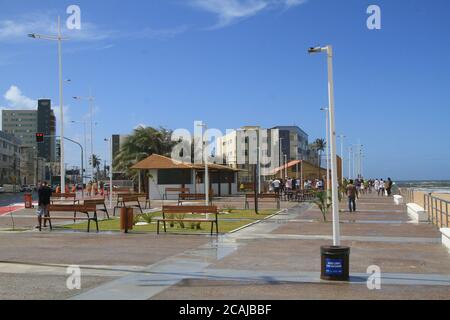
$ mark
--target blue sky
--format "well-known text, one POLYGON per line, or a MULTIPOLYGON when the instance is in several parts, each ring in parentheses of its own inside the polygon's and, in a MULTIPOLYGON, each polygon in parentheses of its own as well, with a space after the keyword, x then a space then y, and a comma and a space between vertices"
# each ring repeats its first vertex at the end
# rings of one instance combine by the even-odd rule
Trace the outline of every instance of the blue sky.
MULTIPOLYGON (((56 43, 29 39, 26 33, 54 33, 57 15, 67 18, 66 9, 71 4, 80 5, 82 13, 82 30, 63 30, 72 39, 63 44, 64 77, 73 80, 64 87, 67 121, 87 119, 87 103, 74 101, 72 96, 89 94, 90 87, 96 98, 95 126, 95 149, 102 159, 108 158, 104 139, 114 133, 130 133, 138 124, 192 129, 194 120, 203 120, 211 127, 223 130, 248 125, 274 126, 297 124, 309 134, 311 140, 324 136, 324 115, 318 110, 328 104, 325 56, 309 56, 306 49, 311 46, 333 44, 335 52, 336 125, 338 133, 347 135, 346 144, 356 144, 360 138, 365 147, 364 173, 368 176, 390 176, 396 179, 450 179, 450 64, 448 58, 450 50, 450 2, 443 0, 424 1, 410 0, 383 1, 348 0, 344 1, 322 0, 245 0, 61 1, 24 1, 0 0, 0 107, 29 108, 39 97, 49 97, 58 106, 57 56, 56 43), (380 5, 382 15, 382 30, 370 30, 366 27, 367 7, 372 4, 380 5)), ((66 135, 82 141, 83 133, 79 126, 66 123, 66 135)), ((77 149, 67 146, 69 164, 78 164, 77 149)))

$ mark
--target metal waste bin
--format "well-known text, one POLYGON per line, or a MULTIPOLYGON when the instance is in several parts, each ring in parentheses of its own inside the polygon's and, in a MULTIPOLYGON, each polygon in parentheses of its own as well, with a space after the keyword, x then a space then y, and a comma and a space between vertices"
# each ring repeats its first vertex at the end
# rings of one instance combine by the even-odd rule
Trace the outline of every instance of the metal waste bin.
POLYGON ((342 281, 349 281, 350 278, 349 273, 350 248, 343 246, 321 246, 321 280, 342 281))
POLYGON ((26 209, 30 209, 33 208, 32 199, 32 195, 31 193, 28 193, 24 194, 24 201, 25 207, 26 209))
POLYGON ((128 231, 133 229, 134 217, 134 212, 133 208, 121 208, 120 213, 120 228, 124 233, 128 233, 128 231))

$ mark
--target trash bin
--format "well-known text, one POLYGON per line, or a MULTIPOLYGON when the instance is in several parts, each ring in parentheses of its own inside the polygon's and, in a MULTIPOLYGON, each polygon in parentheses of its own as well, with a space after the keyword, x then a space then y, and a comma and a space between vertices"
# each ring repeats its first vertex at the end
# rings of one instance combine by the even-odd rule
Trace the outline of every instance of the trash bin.
POLYGON ((124 233, 128 233, 128 231, 133 229, 134 217, 134 215, 133 208, 121 208, 120 213, 120 228, 124 233))
POLYGON ((321 246, 321 280, 342 281, 347 281, 350 279, 349 274, 349 266, 350 248, 343 246, 321 246))
POLYGON ((33 208, 32 199, 32 194, 30 193, 26 193, 24 196, 24 201, 25 207, 26 209, 30 209, 33 208))

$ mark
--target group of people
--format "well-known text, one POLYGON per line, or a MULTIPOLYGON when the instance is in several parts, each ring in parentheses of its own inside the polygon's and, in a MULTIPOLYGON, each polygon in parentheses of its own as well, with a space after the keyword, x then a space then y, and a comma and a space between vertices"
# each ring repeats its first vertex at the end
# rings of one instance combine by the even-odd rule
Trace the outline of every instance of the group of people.
MULTIPOLYGON (((94 197, 100 195, 102 196, 108 193, 108 190, 105 189, 105 186, 103 181, 97 182, 99 181, 93 180, 95 181, 91 181, 83 188, 81 185, 73 184, 70 185, 68 183, 65 187, 65 192, 63 193, 75 193, 80 190, 85 193, 83 194, 89 196, 94 197)), ((58 184, 55 189, 55 193, 59 194, 62 193, 61 186, 58 184)))
MULTIPOLYGON (((268 182, 268 187, 269 193, 277 193, 275 194, 289 193, 292 191, 300 190, 302 182, 299 178, 293 178, 287 177, 289 178, 283 179, 276 178, 268 182)), ((323 180, 317 179, 313 181, 309 180, 305 180, 303 183, 303 190, 310 190, 314 189, 319 190, 324 190, 324 184, 323 180)))
POLYGON ((373 191, 377 192, 378 196, 391 196, 392 194, 393 181, 389 178, 385 181, 382 179, 372 179, 368 180, 360 179, 344 181, 344 189, 348 198, 349 212, 356 212, 356 199, 362 194, 372 193, 373 191))

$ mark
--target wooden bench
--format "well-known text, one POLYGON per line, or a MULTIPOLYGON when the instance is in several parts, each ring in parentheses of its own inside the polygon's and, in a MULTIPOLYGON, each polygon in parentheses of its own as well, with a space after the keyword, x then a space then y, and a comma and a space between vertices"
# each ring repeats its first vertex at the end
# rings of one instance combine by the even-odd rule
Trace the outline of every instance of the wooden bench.
POLYGON ((97 206, 101 206, 101 208, 97 210, 104 212, 108 220, 110 219, 108 211, 105 203, 105 199, 92 199, 88 200, 84 200, 84 205, 88 206, 95 205, 97 209, 97 206))
MULTIPOLYGON (((276 203, 276 208, 280 210, 280 197, 278 194, 270 193, 265 193, 263 194, 258 194, 258 201, 265 200, 267 200, 263 202, 272 202, 276 203)), ((253 193, 249 193, 245 195, 245 209, 249 209, 249 202, 251 201, 255 201, 255 194, 253 193)))
POLYGON ((132 188, 120 187, 113 187, 113 192, 119 193, 124 194, 122 193, 127 193, 129 194, 133 192, 132 190, 133 190, 132 188))
POLYGON ((196 222, 211 223, 211 235, 213 235, 214 223, 216 226, 216 233, 218 236, 218 214, 219 214, 217 206, 163 206, 162 213, 162 217, 154 218, 157 222, 157 234, 159 234, 160 226, 160 222, 163 222, 164 228, 164 232, 167 232, 166 222, 175 222, 179 221, 188 222, 196 222), (205 215, 205 218, 182 218, 172 217, 175 215, 182 215, 180 214, 201 215, 205 215), (213 214, 215 218, 209 218, 208 215, 213 214), (167 215, 173 216, 167 219, 167 215))
POLYGON ((135 207, 140 209, 142 215, 143 211, 139 200, 140 196, 135 194, 119 194, 118 197, 116 205, 114 208, 113 212, 113 216, 115 216, 116 210, 116 209, 126 207, 135 207), (138 203, 134 205, 127 205, 128 202, 136 203, 138 203))
MULTIPOLYGON (((99 232, 98 222, 97 215, 97 210, 96 205, 50 205, 47 216, 42 217, 42 220, 48 220, 49 222, 50 229, 53 230, 52 224, 52 220, 72 220, 75 222, 78 220, 88 221, 87 232, 90 232, 90 222, 93 221, 96 223, 97 232, 99 232), (50 212, 70 212, 75 215, 72 217, 56 216, 52 217, 50 212), (86 214, 86 217, 77 217, 76 214, 78 213, 82 213, 86 214), (94 214, 91 218, 90 212, 94 214)), ((41 222, 38 229, 41 231, 41 222)))
POLYGON ((76 194, 72 193, 53 193, 51 197, 51 204, 54 204, 55 201, 62 202, 69 202, 74 205, 77 204, 79 204, 79 200, 76 199, 76 194))
MULTIPOLYGON (((197 201, 205 201, 206 199, 206 195, 204 194, 198 194, 184 193, 180 193, 178 196, 178 205, 182 205, 184 203, 182 202, 197 201)), ((209 202, 211 205, 212 203, 212 197, 210 197, 209 202)))
POLYGON ((136 193, 134 194, 129 194, 132 195, 136 195, 140 198, 145 198, 145 202, 144 209, 149 209, 151 208, 151 204, 150 199, 148 193, 136 193))
POLYGON ((168 200, 168 193, 170 192, 174 192, 183 194, 186 193, 190 193, 190 189, 188 188, 166 188, 165 190, 164 199, 167 200, 168 200))

